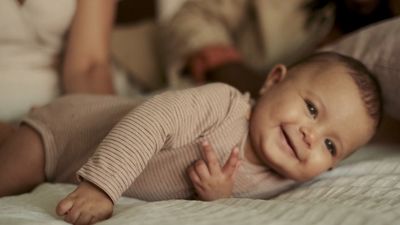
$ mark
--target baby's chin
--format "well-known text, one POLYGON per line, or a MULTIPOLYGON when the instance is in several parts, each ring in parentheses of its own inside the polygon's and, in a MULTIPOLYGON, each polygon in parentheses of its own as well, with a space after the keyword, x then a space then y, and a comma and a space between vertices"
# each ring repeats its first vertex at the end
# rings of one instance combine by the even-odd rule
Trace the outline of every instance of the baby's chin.
POLYGON ((267 161, 263 163, 275 174, 280 177, 284 179, 289 179, 298 182, 304 182, 309 181, 323 173, 324 172, 322 172, 318 174, 310 174, 304 173, 296 169, 290 168, 284 168, 283 169, 281 165, 276 165, 276 164, 272 162, 268 162, 268 159, 265 160, 267 161))

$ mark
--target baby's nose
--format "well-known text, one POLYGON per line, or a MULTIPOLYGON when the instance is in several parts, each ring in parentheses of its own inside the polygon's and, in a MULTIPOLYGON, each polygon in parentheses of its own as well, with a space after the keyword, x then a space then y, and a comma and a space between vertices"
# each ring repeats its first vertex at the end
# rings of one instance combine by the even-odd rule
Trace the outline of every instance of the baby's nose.
POLYGON ((302 138, 305 144, 307 145, 308 149, 311 149, 314 145, 318 138, 317 132, 312 127, 308 127, 304 126, 300 128, 300 132, 301 132, 303 137, 302 138))

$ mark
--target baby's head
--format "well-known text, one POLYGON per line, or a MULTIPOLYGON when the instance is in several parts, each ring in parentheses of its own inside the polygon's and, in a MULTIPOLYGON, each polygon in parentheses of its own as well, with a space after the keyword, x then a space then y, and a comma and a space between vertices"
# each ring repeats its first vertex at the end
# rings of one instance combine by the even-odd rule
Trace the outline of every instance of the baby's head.
POLYGON ((334 53, 325 52, 315 54, 300 62, 288 69, 283 65, 277 65, 270 72, 260 93, 260 97, 253 110, 250 122, 250 132, 251 144, 261 161, 283 176, 292 179, 300 181, 308 180, 333 167, 361 146, 367 143, 374 134, 381 119, 382 109, 380 91, 378 84, 369 71, 359 62, 352 58, 334 53))

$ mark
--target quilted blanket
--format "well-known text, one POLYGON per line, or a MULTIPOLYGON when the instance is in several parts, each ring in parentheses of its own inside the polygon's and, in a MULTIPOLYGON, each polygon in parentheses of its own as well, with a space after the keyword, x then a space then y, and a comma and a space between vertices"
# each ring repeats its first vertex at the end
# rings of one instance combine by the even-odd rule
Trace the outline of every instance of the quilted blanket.
MULTIPOLYGON (((389 225, 400 224, 400 145, 369 145, 343 162, 339 167, 309 182, 269 200, 237 199, 224 199, 212 202, 180 200, 174 200, 155 202, 148 202, 123 197, 117 204, 112 218, 100 223, 105 225, 124 224, 152 224, 175 225, 188 224, 193 225, 208 224, 228 224, 232 225, 269 224, 283 225, 288 224, 304 225, 317 224, 329 225, 340 224, 363 225, 369 224, 374 225, 389 225)), ((74 189, 75 185, 45 183, 30 193, 17 196, 5 197, 0 199, 0 224, 38 224, 45 225, 66 224, 61 218, 57 216, 54 209, 58 201, 68 193, 74 189)))

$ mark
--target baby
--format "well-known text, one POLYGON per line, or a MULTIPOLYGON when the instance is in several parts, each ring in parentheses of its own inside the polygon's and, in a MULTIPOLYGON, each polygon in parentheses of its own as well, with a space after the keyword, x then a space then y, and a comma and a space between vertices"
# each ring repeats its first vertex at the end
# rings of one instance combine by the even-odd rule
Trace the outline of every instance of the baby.
POLYGON ((299 182, 308 180, 330 169, 357 149, 368 142, 375 132, 381 117, 381 104, 379 86, 365 67, 354 59, 333 53, 326 52, 313 55, 295 65, 288 70, 284 65, 276 65, 270 72, 260 92, 260 97, 254 105, 248 96, 225 84, 216 83, 179 91, 169 91, 144 101, 111 97, 102 97, 74 95, 62 98, 42 108, 35 109, 24 119, 20 128, 1 145, 0 157, 2 161, 0 168, 0 196, 16 194, 28 191, 43 181, 75 183, 79 186, 59 203, 56 210, 68 222, 76 224, 90 224, 111 217, 113 205, 122 195, 151 201, 169 199, 189 199, 196 193, 201 200, 212 200, 225 197, 269 198, 299 182))

